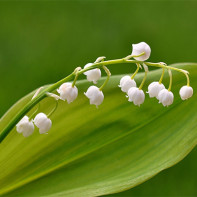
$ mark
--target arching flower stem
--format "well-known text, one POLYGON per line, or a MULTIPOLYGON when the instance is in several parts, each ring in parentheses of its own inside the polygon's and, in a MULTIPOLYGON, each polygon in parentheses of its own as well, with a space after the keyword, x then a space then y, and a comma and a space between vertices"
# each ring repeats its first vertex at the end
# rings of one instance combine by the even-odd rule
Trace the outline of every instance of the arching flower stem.
POLYGON ((145 72, 145 74, 143 79, 139 87, 139 91, 140 90, 142 89, 147 77, 148 72, 148 68, 144 63, 143 65, 145 72))
POLYGON ((162 69, 162 74, 160 80, 159 79, 159 84, 161 84, 162 83, 165 72, 165 68, 162 69))
POLYGON ((30 121, 35 115, 35 113, 36 115, 40 108, 40 103, 38 103, 38 107, 37 108, 34 112, 29 118, 30 121))
POLYGON ((135 71, 131 77, 131 79, 135 79, 134 78, 138 72, 140 67, 142 66, 138 63, 136 63, 137 67, 136 71, 135 71))
POLYGON ((172 83, 172 73, 170 69, 168 69, 169 77, 170 79, 168 91, 171 91, 172 83))
POLYGON ((190 80, 188 74, 189 73, 184 73, 187 79, 187 84, 188 88, 190 85, 190 80))
POLYGON ((79 74, 79 72, 81 69, 81 67, 77 67, 74 71, 75 76, 74 80, 72 84, 72 87, 74 87, 78 78, 79 74))
POLYGON ((99 89, 101 92, 104 87, 105 87, 109 80, 111 75, 111 73, 107 67, 105 66, 103 66, 103 68, 105 71, 107 75, 107 77, 105 81, 101 87, 99 89))
POLYGON ((145 54, 145 52, 142 53, 138 55, 129 55, 124 58, 126 60, 128 60, 135 57, 139 57, 145 54))
POLYGON ((57 102, 55 102, 55 106, 47 116, 49 118, 56 110, 58 106, 58 100, 54 100, 57 102))
MULTIPOLYGON (((76 77, 76 70, 68 76, 57 82, 41 90, 36 97, 31 100, 14 116, 6 127, 1 131, 0 138, 0 144, 11 131, 14 127, 30 110, 37 104, 42 100, 47 97, 47 92, 52 92, 58 88, 61 85, 66 82, 71 81, 76 77)), ((110 61, 104 61, 97 63, 93 63, 93 65, 84 69, 79 70, 77 73, 78 76, 89 70, 91 70, 97 68, 101 68, 104 66, 116 64, 129 63, 129 64, 134 63, 134 64, 138 63, 141 64, 145 63, 148 67, 149 66, 164 68, 169 69, 184 73, 186 76, 187 77, 189 76, 185 74, 189 72, 187 72, 187 71, 173 67, 167 66, 161 63, 141 62, 143 61, 133 60, 128 60, 124 58, 120 58, 122 59, 108 60, 110 61)), ((147 73, 144 74, 147 75, 147 73)), ((1 123, 1 119, 0 121, 1 123)))

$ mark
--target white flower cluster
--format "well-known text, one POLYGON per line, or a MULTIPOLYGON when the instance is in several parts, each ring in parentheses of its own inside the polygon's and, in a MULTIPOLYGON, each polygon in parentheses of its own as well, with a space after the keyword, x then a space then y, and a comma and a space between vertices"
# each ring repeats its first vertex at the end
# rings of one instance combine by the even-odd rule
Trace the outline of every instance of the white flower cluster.
POLYGON ((18 123, 16 126, 16 129, 18 133, 22 133, 24 137, 27 137, 33 134, 34 130, 34 124, 38 127, 40 135, 41 134, 43 134, 49 131, 52 125, 52 121, 43 113, 38 113, 34 119, 30 121, 28 116, 24 116, 18 123))
MULTIPOLYGON (((34 124, 38 127, 40 135, 41 134, 43 134, 49 131, 52 125, 52 121, 48 118, 46 114, 42 113, 40 113, 35 116, 34 120, 29 120, 29 116, 24 116, 18 123, 16 126, 16 129, 18 133, 22 133, 24 137, 27 137, 33 134, 34 130, 34 124)), ((76 99, 78 95, 78 91, 77 87, 70 82, 66 82, 61 85, 57 91, 60 95, 60 96, 50 93, 46 94, 51 97, 52 97, 57 100, 60 99, 64 101, 67 100, 68 104, 72 102, 76 99)), ((88 99, 89 97, 90 103, 91 104, 93 104, 97 106, 101 104, 103 101, 104 97, 103 93, 98 87, 94 86, 90 86, 85 94, 88 99)), ((92 69, 92 70, 84 72, 84 75, 86 75, 88 81, 92 81, 93 83, 97 83, 97 80, 99 80, 101 76, 101 72, 100 69, 92 69)), ((88 63, 83 67, 86 68, 93 65, 92 64, 92 63, 88 63)), ((40 88, 36 93, 33 98, 37 96, 40 90, 40 88)))
MULTIPOLYGON (((133 58, 140 62, 137 63, 138 67, 135 73, 131 76, 127 75, 121 78, 119 86, 123 92, 127 94, 128 100, 129 102, 133 102, 134 104, 139 106, 144 102, 145 98, 145 94, 142 88, 146 79, 148 71, 147 65, 142 62, 149 58, 151 53, 151 49, 149 45, 144 42, 139 43, 131 45, 133 46, 132 54, 123 59, 129 62, 128 59, 133 58), (138 88, 134 78, 140 68, 140 64, 142 64, 145 70, 145 75, 143 80, 141 84, 138 88)), ((39 128, 39 133, 42 134, 48 132, 52 125, 52 121, 48 117, 53 113, 56 108, 47 116, 45 113, 38 113, 32 121, 28 116, 24 116, 19 122, 16 127, 18 133, 22 133, 24 137, 30 136, 34 131, 34 125, 39 128)), ((164 106, 168 106, 172 104, 174 99, 174 94, 170 91, 171 87, 171 83, 167 90, 164 85, 160 82, 162 82, 164 71, 161 78, 159 82, 152 82, 148 87, 148 93, 150 98, 154 97, 158 99, 160 104, 161 102, 164 106)), ((72 83, 70 82, 63 83, 57 90, 59 96, 52 93, 45 93, 49 96, 52 97, 56 100, 60 99, 64 101, 66 100, 69 104, 77 98, 78 94, 78 90, 75 84, 79 73, 77 72, 81 70, 80 66, 74 70, 75 79, 72 83)), ((90 104, 98 106, 102 103, 104 99, 104 95, 102 89, 108 81, 111 74, 107 67, 100 64, 108 75, 108 77, 104 83, 100 88, 94 85, 89 87, 84 94, 90 100, 90 104)), ((84 72, 80 72, 87 76, 87 80, 96 84, 101 77, 101 71, 99 68, 91 67, 94 65, 93 63, 89 63, 84 66, 84 72)), ((189 81, 187 85, 181 88, 179 93, 182 100, 185 100, 189 98, 193 95, 193 89, 189 85, 189 81)), ((95 64, 101 63, 105 57, 99 57, 95 62, 95 64)), ((40 89, 36 93, 33 98, 39 94, 40 89)), ((169 70, 170 78, 171 80, 171 73, 169 70)), ((162 69, 167 68, 163 66, 162 69)))
MULTIPOLYGON (((123 92, 127 93, 128 101, 134 103, 134 105, 138 105, 139 107, 143 102, 144 104, 145 96, 144 91, 136 87, 136 82, 129 76, 125 76, 121 78, 119 87, 120 87, 123 92)), ((172 104, 174 99, 174 95, 171 91, 167 90, 163 84, 159 82, 152 82, 148 87, 148 93, 150 98, 154 97, 158 99, 160 104, 161 103, 163 104, 163 106, 168 106, 172 104)), ((133 55, 136 60, 142 61, 147 60, 150 56, 151 50, 148 44, 141 42, 141 43, 132 45, 133 47, 132 55, 133 55), (135 57, 143 53, 144 52, 145 54, 139 57, 135 57)), ((192 87, 188 86, 183 86, 180 90, 179 94, 182 100, 185 100, 189 98, 193 95, 193 91, 192 87)))
MULTIPOLYGON (((60 95, 60 99, 65 100, 69 103, 73 102, 77 97, 78 95, 78 90, 76 86, 74 86, 73 88, 72 83, 68 82, 67 83, 63 83, 57 91, 60 95)), ((85 94, 86 97, 89 98, 90 102, 90 104, 93 104, 97 106, 101 104, 103 101, 104 97, 103 93, 98 87, 94 86, 90 86, 85 94)), ((95 69, 94 69, 84 72, 84 75, 86 75, 88 81, 92 81, 95 85, 101 76, 101 70, 97 68, 95 69)), ((89 63, 84 66, 84 69, 89 67, 93 65, 92 63, 89 63)))

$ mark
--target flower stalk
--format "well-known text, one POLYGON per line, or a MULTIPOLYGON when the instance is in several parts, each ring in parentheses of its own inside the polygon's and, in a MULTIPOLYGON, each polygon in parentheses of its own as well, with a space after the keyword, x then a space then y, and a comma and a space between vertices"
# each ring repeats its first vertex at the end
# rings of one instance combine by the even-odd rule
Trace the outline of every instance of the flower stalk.
MULTIPOLYGON (((94 63, 90 63, 89 65, 82 69, 79 67, 75 69, 73 73, 59 81, 45 88, 39 88, 36 93, 30 101, 16 114, 5 128, 1 131, 0 136, 0 142, 2 142, 15 126, 32 108, 38 104, 44 99, 49 96, 53 95, 52 92, 56 90, 63 84, 73 80, 72 85, 67 84, 64 88, 61 89, 62 93, 66 93, 64 91, 68 91, 68 88, 74 92, 76 97, 78 93, 77 87, 76 89, 75 85, 78 78, 81 74, 86 74, 95 84, 98 79, 91 79, 95 77, 99 78, 100 72, 99 69, 103 68, 107 75, 107 77, 103 85, 99 88, 93 86, 90 90, 86 92, 86 96, 90 99, 90 103, 97 106, 101 104, 103 100, 104 96, 102 90, 110 79, 111 74, 107 66, 111 65, 122 64, 137 64, 137 68, 134 74, 129 79, 125 78, 125 80, 129 86, 132 85, 133 89, 130 93, 130 101, 136 103, 137 106, 143 103, 145 97, 143 91, 141 90, 144 84, 147 77, 148 71, 148 66, 154 67, 158 67, 163 69, 161 77, 159 81, 161 85, 166 68, 169 72, 170 80, 168 91, 171 91, 172 81, 171 69, 182 73, 186 75, 187 81, 187 86, 190 86, 189 76, 187 71, 173 67, 168 66, 164 63, 160 62, 161 63, 144 62, 149 58, 151 50, 149 46, 145 43, 140 43, 133 46, 133 50, 132 54, 124 58, 112 60, 104 61, 105 57, 99 57, 94 63), (135 76, 138 72, 141 65, 143 65, 145 70, 145 75, 143 80, 138 90, 138 88, 135 88, 136 84, 134 80, 133 80, 135 76), (133 97, 136 91, 136 90, 141 93, 140 100, 134 101, 133 97), (96 100, 92 96, 92 92, 97 95, 96 100), (97 69, 96 72, 92 72, 93 69, 97 69), (87 71, 91 71, 91 73, 87 73, 87 71)), ((193 93, 191 90, 185 90, 181 94, 184 99, 191 97, 193 93)), ((58 99, 66 100, 56 95, 54 98, 56 99, 56 104, 52 111, 48 115, 48 117, 52 115, 56 109, 58 105, 58 99)), ((70 92, 67 92, 66 95, 72 101, 71 102, 75 99, 70 92)), ((31 119, 37 112, 38 108, 35 113, 32 114, 31 119)), ((128 92, 127 90, 123 92, 128 92)), ((43 114, 40 114, 44 117, 43 114)), ((40 132, 43 133, 43 131, 40 132)))
POLYGON ((106 85, 108 82, 110 78, 111 74, 109 70, 106 66, 103 66, 103 68, 105 71, 107 75, 107 77, 105 81, 101 87, 99 88, 102 92, 102 90, 106 85))

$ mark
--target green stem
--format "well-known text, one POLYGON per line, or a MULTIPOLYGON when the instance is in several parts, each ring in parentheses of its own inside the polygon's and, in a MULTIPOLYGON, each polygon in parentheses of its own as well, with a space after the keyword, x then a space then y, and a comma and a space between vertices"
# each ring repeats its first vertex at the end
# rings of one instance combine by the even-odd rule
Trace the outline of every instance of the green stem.
POLYGON ((170 77, 170 81, 168 91, 171 91, 172 83, 172 73, 170 69, 168 69, 169 77, 170 77))
POLYGON ((79 74, 77 72, 76 74, 74 80, 72 84, 72 87, 74 87, 78 78, 79 74))
POLYGON ((149 70, 145 70, 145 74, 143 79, 139 87, 139 91, 140 90, 142 89, 147 77, 148 71, 149 70))
POLYGON ((135 79, 134 78, 138 72, 140 67, 140 64, 139 63, 135 63, 137 64, 137 69, 136 70, 131 77, 131 79, 135 79))
POLYGON ((38 103, 38 106, 34 113, 29 117, 29 119, 30 121, 39 110, 40 108, 40 103, 38 103))
POLYGON ((187 79, 187 86, 189 87, 190 86, 190 82, 189 77, 187 73, 184 73, 187 79))
POLYGON ((165 70, 165 68, 163 68, 161 77, 159 81, 159 84, 161 84, 164 76, 165 70))
POLYGON ((55 100, 56 102, 55 106, 52 110, 47 116, 48 118, 54 113, 58 106, 58 102, 59 101, 55 100))
POLYGON ((142 54, 136 55, 129 55, 123 59, 128 60, 134 57, 139 57, 145 54, 145 52, 140 53, 142 54))
MULTIPOLYGON (((61 85, 66 82, 70 81, 74 79, 76 73, 74 71, 73 73, 63 79, 48 87, 42 90, 35 98, 31 100, 14 116, 6 127, 1 131, 0 138, 0 144, 11 131, 14 127, 30 110, 37 104, 47 96, 46 93, 48 92, 52 92, 56 89, 61 85)), ((144 63, 149 66, 157 67, 175 70, 179 72, 186 73, 188 72, 181 69, 176 68, 167 66, 160 63, 142 62, 143 61, 133 60, 127 60, 123 58, 122 59, 118 59, 114 60, 104 61, 97 63, 95 63, 91 66, 82 70, 78 71, 78 75, 82 74, 87 71, 90 70, 97 68, 100 68, 104 66, 116 64, 129 63, 129 64, 133 63, 135 64, 137 63, 142 64, 144 63)), ((0 123, 2 120, 1 118, 0 123)))
POLYGON ((99 89, 101 92, 102 90, 106 85, 108 82, 110 78, 111 74, 109 70, 106 66, 103 66, 103 68, 105 71, 107 75, 107 77, 105 81, 101 87, 99 89))

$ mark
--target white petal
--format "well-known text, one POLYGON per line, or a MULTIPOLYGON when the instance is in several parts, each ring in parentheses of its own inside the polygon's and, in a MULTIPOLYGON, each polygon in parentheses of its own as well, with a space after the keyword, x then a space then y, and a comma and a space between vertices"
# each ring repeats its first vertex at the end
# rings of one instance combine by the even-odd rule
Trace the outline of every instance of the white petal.
POLYGON ((131 87, 136 87, 136 83, 135 80, 131 79, 131 77, 129 76, 125 76, 121 78, 119 88, 120 86, 122 91, 127 93, 128 91, 131 87))
POLYGON ((179 93, 182 100, 185 100, 191 97, 192 97, 193 93, 193 88, 189 86, 184 86, 180 89, 179 93))
POLYGON ((133 44, 133 46, 132 44, 133 50, 131 55, 139 55, 144 52, 145 52, 145 54, 139 57, 134 57, 135 59, 139 61, 143 61, 147 60, 150 56, 151 52, 151 50, 150 46, 146 43, 145 42, 141 42, 137 44, 133 44))
POLYGON ((30 135, 34 132, 34 123, 33 125, 32 120, 30 123, 29 118, 28 116, 24 116, 19 122, 16 126, 16 129, 18 133, 21 133, 25 136, 23 137, 28 137, 30 135))
POLYGON ((104 96, 102 91, 100 91, 98 87, 94 86, 90 86, 85 94, 88 99, 89 97, 90 103, 91 104, 93 104, 97 106, 101 104, 103 102, 104 96))
POLYGON ((77 98, 78 94, 78 90, 76 86, 72 87, 72 83, 69 82, 62 84, 58 90, 57 90, 59 94, 60 92, 60 99, 65 100, 67 100, 68 103, 74 102, 73 101, 77 98))
POLYGON ((39 113, 39 115, 38 113, 34 119, 34 123, 39 129, 40 134, 42 134, 48 132, 51 127, 52 123, 52 121, 46 116, 47 115, 43 113, 39 113))
MULTIPOLYGON (((84 76, 85 74, 87 76, 87 80, 90 81, 91 81, 96 84, 99 79, 100 79, 101 75, 101 70, 97 68, 95 69, 94 69, 84 72, 84 76)), ((93 65, 92 63, 89 63, 85 65, 84 68, 85 68, 89 67, 93 65)))

